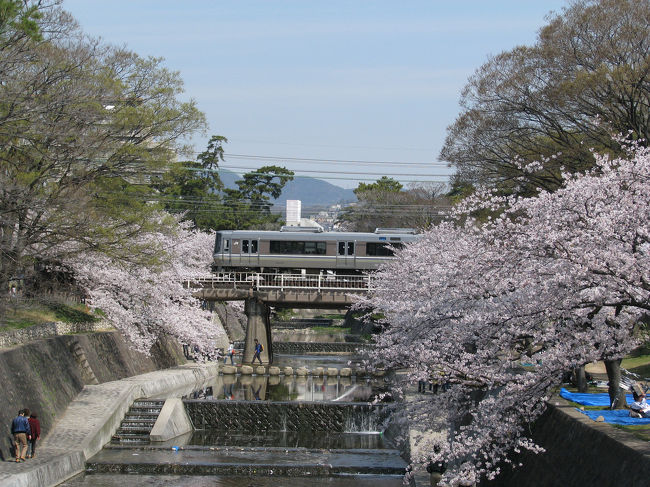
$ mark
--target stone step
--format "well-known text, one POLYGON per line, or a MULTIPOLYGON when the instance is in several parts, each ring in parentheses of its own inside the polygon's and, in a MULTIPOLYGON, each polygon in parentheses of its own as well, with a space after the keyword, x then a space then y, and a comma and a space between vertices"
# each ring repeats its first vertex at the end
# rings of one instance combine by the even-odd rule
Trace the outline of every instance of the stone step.
POLYGON ((141 439, 123 439, 116 437, 112 437, 110 444, 115 445, 137 447, 146 446, 150 444, 150 441, 147 436, 147 440, 141 439))
POLYGON ((120 432, 119 431, 112 437, 115 439, 119 439, 122 441, 139 440, 149 442, 149 433, 142 434, 144 433, 124 432, 120 432))
POLYGON ((154 408, 157 407, 162 408, 165 402, 164 400, 144 400, 140 399, 135 401, 134 402, 132 406, 139 407, 150 407, 154 408))
POLYGON ((150 443, 149 435, 166 401, 162 400, 138 399, 131 406, 121 423, 120 427, 112 438, 110 443, 114 444, 145 445, 150 443))
POLYGON ((142 403, 134 402, 131 406, 132 409, 160 409, 164 406, 164 402, 162 403, 142 403))
POLYGON ((158 416, 162 408, 137 408, 131 407, 126 415, 131 417, 140 415, 144 417, 151 416, 158 416))
POLYGON ((135 427, 139 426, 144 427, 151 427, 155 424, 156 420, 155 418, 141 419, 125 419, 121 423, 122 427, 135 427))
POLYGON ((122 424, 115 434, 120 435, 131 433, 144 434, 148 435, 152 431, 153 425, 138 426, 134 426, 126 425, 122 424))

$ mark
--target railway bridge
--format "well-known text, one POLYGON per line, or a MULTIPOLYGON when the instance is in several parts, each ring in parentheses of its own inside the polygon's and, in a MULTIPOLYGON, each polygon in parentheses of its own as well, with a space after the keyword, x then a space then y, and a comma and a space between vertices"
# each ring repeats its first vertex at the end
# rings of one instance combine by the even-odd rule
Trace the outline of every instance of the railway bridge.
POLYGON ((244 351, 243 363, 251 363, 254 353, 254 338, 258 339, 264 348, 261 357, 263 363, 270 364, 273 360, 273 346, 271 338, 270 315, 270 306, 282 306, 294 308, 331 308, 338 309, 347 307, 354 303, 354 295, 364 294, 370 291, 376 283, 371 275, 297 274, 242 272, 227 272, 215 274, 209 277, 189 280, 187 286, 195 289, 194 295, 200 299, 208 301, 228 301, 241 300, 245 301, 245 312, 248 318, 244 351))

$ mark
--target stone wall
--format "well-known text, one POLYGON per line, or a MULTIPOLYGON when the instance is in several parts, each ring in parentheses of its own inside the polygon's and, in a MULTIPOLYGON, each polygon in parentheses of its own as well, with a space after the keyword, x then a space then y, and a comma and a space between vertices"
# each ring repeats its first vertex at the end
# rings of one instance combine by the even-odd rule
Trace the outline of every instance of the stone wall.
POLYGON ((240 310, 231 306, 227 303, 217 302, 213 302, 212 305, 213 310, 219 318, 224 327, 230 341, 240 341, 245 340, 247 319, 242 310, 240 310))
POLYGON ((6 331, 0 333, 0 349, 28 343, 34 340, 73 333, 83 333, 111 329, 113 327, 102 321, 98 322, 78 323, 50 322, 25 328, 6 331))
POLYGON ((308 329, 276 329, 272 328, 272 338, 274 345, 279 342, 312 342, 327 343, 336 342, 343 343, 347 341, 347 336, 344 332, 332 333, 323 333, 308 329))
POLYGON ((340 432, 381 431, 383 419, 388 410, 385 406, 362 403, 280 402, 244 401, 219 401, 185 400, 185 407, 196 429, 218 429, 222 431, 234 431, 254 433, 264 431, 317 431, 340 432))
POLYGON ((326 343, 302 342, 273 342, 273 349, 274 353, 299 355, 307 353, 353 353, 359 350, 367 350, 373 348, 372 344, 334 342, 326 343))
POLYGON ((650 443, 637 439, 630 433, 620 430, 608 424, 595 422, 575 409, 562 399, 554 398, 553 403, 532 427, 532 438, 547 451, 538 455, 524 453, 514 458, 515 464, 522 462, 523 466, 513 470, 510 466, 503 467, 503 473, 492 482, 483 482, 481 486, 497 486, 501 487, 535 485, 554 487, 577 486, 608 486, 627 487, 648 485, 650 477, 650 443))
POLYGON ((301 329, 310 328, 315 326, 322 327, 329 327, 333 326, 333 319, 293 319, 288 321, 273 321, 271 324, 273 329, 301 329))
POLYGON ((3 428, 0 437, 0 459, 8 457, 10 423, 20 409, 27 407, 38 414, 42 429, 42 437, 50 430, 52 425, 65 410, 69 403, 87 384, 108 382, 184 363, 181 347, 171 339, 162 339, 152 350, 152 356, 147 356, 133 351, 117 331, 74 335, 65 335, 42 339, 20 346, 0 351, 0 382, 2 386, 0 397, 0 424, 3 428))

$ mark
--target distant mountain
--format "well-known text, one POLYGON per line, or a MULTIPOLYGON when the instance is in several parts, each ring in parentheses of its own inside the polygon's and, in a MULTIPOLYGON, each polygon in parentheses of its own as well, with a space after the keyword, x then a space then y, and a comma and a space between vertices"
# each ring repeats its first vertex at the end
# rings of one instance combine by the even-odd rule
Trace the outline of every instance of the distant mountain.
MULTIPOLYGON (((287 199, 301 200, 301 204, 302 208, 328 206, 339 203, 347 203, 356 201, 357 199, 352 189, 345 189, 322 180, 310 177, 296 176, 294 179, 286 184, 280 197, 274 202, 279 205, 284 205, 287 199)), ((219 170, 219 175, 225 187, 237 189, 236 181, 242 177, 230 170, 219 170)))

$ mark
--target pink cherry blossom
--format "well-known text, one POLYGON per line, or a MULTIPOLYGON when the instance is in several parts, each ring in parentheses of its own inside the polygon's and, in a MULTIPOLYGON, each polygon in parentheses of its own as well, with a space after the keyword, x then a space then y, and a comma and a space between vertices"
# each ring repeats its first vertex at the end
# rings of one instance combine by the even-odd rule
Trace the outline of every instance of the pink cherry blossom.
POLYGON ((137 265, 96 252, 84 252, 68 259, 66 263, 73 271, 77 282, 85 291, 92 307, 100 309, 111 323, 125 335, 138 350, 147 353, 161 334, 168 334, 187 344, 196 344, 207 355, 213 354, 215 345, 221 346, 227 338, 221 325, 214 321, 211 313, 202 309, 201 302, 192 295, 193 289, 186 284, 194 278, 208 275, 214 241, 214 234, 192 230, 187 222, 179 222, 175 232, 152 232, 139 234, 134 244, 155 249, 166 256, 159 265, 137 265))
POLYGON ((430 229, 421 240, 398 252, 398 258, 378 272, 379 290, 360 303, 385 314, 385 328, 379 336, 374 360, 384 366, 407 369, 407 382, 431 379, 445 385, 446 390, 406 401, 406 412, 412 427, 441 432, 422 443, 421 453, 413 463, 446 462, 443 485, 468 485, 481 477, 494 478, 512 450, 541 450, 527 437, 529 424, 539 416, 566 371, 594 360, 619 358, 637 346, 635 330, 641 316, 650 310, 650 157, 648 149, 632 145, 627 158, 612 159, 597 155, 597 166, 586 175, 564 175, 565 183, 558 191, 529 198, 503 198, 487 191, 468 200, 458 210, 455 222, 447 222, 430 229), (493 217, 482 224, 466 216, 480 209, 493 211, 493 217))

